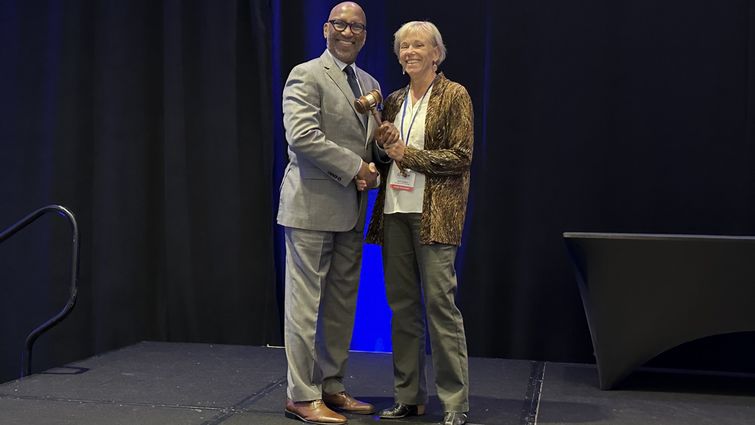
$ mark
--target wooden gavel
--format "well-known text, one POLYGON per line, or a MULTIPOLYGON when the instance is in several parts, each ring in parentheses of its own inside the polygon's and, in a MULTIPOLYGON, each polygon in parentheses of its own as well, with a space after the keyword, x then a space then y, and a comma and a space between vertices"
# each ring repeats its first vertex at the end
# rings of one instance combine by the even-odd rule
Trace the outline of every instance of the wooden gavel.
POLYGON ((354 102, 354 106, 357 111, 362 114, 366 114, 372 112, 377 124, 379 125, 381 121, 376 108, 383 100, 382 96, 379 90, 374 89, 355 100, 354 102))

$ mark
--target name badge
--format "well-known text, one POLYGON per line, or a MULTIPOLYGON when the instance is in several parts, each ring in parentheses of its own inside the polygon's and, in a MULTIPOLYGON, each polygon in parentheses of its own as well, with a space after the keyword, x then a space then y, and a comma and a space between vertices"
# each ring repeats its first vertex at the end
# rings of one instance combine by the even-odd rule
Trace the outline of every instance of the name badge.
POLYGON ((416 173, 406 168, 403 172, 400 171, 396 173, 391 184, 389 185, 393 190, 413 191, 414 187, 415 187, 416 173))

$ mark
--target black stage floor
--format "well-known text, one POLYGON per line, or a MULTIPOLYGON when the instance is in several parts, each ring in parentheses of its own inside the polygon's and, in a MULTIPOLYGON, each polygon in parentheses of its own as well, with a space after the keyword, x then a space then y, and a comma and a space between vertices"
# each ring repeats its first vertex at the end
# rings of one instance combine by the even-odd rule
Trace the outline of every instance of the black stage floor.
MULTIPOLYGON (((182 424, 195 425, 294 425, 300 422, 285 418, 282 412, 285 399, 285 352, 277 348, 197 344, 145 342, 0 385, 0 424, 151 425, 182 424)), ((667 425, 730 424, 755 424, 755 378, 751 376, 720 376, 652 371, 636 372, 619 390, 599 391, 595 366, 515 360, 472 358, 470 362, 471 402, 470 424, 500 425, 569 424, 667 425)), ((354 395, 384 408, 392 403, 391 355, 354 352, 351 357, 346 387, 354 395)), ((441 407, 433 394, 427 416, 410 420, 380 421, 372 417, 349 415, 349 424, 386 424, 437 423, 442 417, 441 407)))

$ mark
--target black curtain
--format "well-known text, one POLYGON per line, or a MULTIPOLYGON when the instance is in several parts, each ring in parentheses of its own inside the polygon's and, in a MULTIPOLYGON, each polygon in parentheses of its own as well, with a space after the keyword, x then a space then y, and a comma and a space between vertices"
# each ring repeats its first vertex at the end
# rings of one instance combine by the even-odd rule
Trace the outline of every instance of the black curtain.
MULTIPOLYGON (((751 164, 755 155, 752 64, 755 60, 755 1, 709 1, 538 1, 406 2, 390 0, 361 2, 367 14, 369 39, 357 62, 377 78, 386 94, 406 84, 392 50, 392 33, 408 20, 425 19, 435 22, 443 34, 449 56, 441 67, 448 77, 466 86, 474 102, 476 138, 471 193, 463 244, 457 262, 460 282, 459 299, 464 316, 471 355, 580 362, 593 362, 590 339, 574 277, 561 236, 566 231, 755 235, 755 173, 751 164)), ((281 80, 295 64, 320 54, 325 45, 318 30, 335 1, 280 0, 285 29, 281 36, 281 80)), ((659 364, 707 368, 752 369, 749 359, 755 352, 752 333, 699 342, 685 351, 665 357, 659 364)))
MULTIPOLYGON (((281 86, 292 66, 320 54, 325 47, 320 28, 335 0, 107 2, 103 1, 44 2, 0 0, 0 162, 0 228, 35 208, 55 201, 76 211, 83 231, 81 301, 70 319, 39 341, 38 368, 123 346, 143 339, 251 344, 280 343, 280 301, 274 290, 281 287, 282 247, 274 220, 280 176, 286 161, 280 114, 281 86)), ((563 231, 589 231, 755 235, 754 120, 755 0, 520 1, 416 2, 365 0, 370 37, 357 62, 379 79, 386 94, 406 84, 392 51, 392 34, 404 21, 427 18, 438 25, 448 46, 448 58, 441 68, 449 78, 466 85, 474 101, 476 141, 471 195, 463 245, 458 260, 461 302, 471 355, 583 362, 592 360, 589 336, 572 271, 560 236, 563 231)), ((0 327, 1 379, 15 376, 23 335, 64 301, 68 287, 67 226, 52 216, 0 246, 0 327)), ((755 349, 751 334, 712 342, 707 365, 745 368, 755 349)), ((676 365, 701 360, 699 346, 668 361, 676 365)))
MULTIPOLYGON (((464 316, 471 355, 579 362, 593 362, 589 335, 574 277, 561 236, 566 231, 755 235, 754 109, 755 1, 674 0, 661 2, 650 0, 607 2, 599 0, 565 1, 478 0, 469 2, 366 1, 361 2, 367 14, 368 40, 357 62, 377 78, 386 94, 406 84, 392 50, 392 33, 408 20, 429 19, 438 25, 449 51, 441 70, 468 88, 474 102, 476 138, 471 193, 463 245, 457 261, 460 282, 459 299, 464 316)), ((319 55, 324 47, 319 28, 335 1, 280 0, 281 20, 287 29, 280 34, 280 80, 295 64, 319 55)), ((755 344, 751 333, 704 340, 660 358, 657 365, 750 370, 755 344)))
MULTIPOLYGON (((459 69, 450 76, 473 85, 478 127, 471 200, 463 257, 461 297, 472 354, 563 361, 592 361, 590 341, 572 270, 564 250, 562 231, 755 235, 755 142, 753 135, 755 1, 582 1, 492 2, 476 27, 485 28, 485 59, 465 55, 462 66, 472 70, 484 63, 485 77, 459 69)), ((752 368, 750 359, 755 351, 752 333, 693 348, 666 361, 665 365, 685 364, 699 368, 752 368)), ((466 30, 452 32, 448 38, 463 37, 474 47, 472 26, 461 24, 466 30)))
MULTIPOLYGON (((0 37, 3 51, 0 72, 0 154, 2 179, 0 183, 0 227, 5 228, 35 208, 52 203, 62 204, 76 213, 82 233, 80 296, 76 309, 66 321, 39 340, 34 360, 36 370, 144 340, 193 341, 240 344, 280 343, 275 287, 272 217, 272 124, 270 76, 270 5, 263 1, 91 1, 2 1, 0 8, 0 37)), ((67 297, 71 238, 65 221, 50 215, 0 245, 0 272, 3 296, 0 300, 0 381, 18 376, 23 338, 29 330, 61 308, 67 297)))

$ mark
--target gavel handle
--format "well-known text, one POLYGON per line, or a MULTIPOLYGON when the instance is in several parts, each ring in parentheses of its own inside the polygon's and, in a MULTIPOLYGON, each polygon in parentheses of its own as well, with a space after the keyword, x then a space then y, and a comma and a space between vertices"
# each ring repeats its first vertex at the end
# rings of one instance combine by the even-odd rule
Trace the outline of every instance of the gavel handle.
POLYGON ((371 109, 372 114, 378 126, 381 124, 381 121, 377 111, 374 107, 373 109, 371 109))

